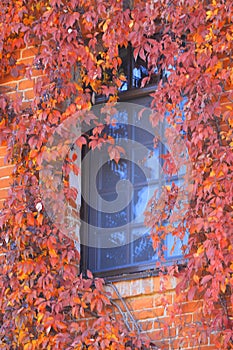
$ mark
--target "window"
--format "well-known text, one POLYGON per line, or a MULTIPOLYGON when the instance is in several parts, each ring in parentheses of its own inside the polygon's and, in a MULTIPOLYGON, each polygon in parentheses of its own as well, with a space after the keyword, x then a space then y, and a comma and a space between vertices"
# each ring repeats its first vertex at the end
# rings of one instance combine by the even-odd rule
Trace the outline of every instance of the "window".
MULTIPOLYGON (((122 60, 122 63, 120 71, 126 78, 126 80, 122 82, 122 86, 119 88, 120 92, 128 91, 130 90, 141 89, 142 94, 142 84, 144 87, 143 79, 149 77, 148 69, 147 66, 147 62, 144 61, 139 57, 135 60, 133 56, 133 51, 131 47, 126 48, 120 48, 120 56, 122 60)), ((153 74, 151 75, 149 85, 152 86, 159 81, 159 74, 157 68, 155 68, 153 74)))
MULTIPOLYGON (((139 60, 135 62, 128 50, 123 48, 121 52, 122 62, 122 69, 126 78, 119 89, 122 100, 126 100, 132 104, 120 104, 115 117, 117 123, 105 127, 103 133, 110 135, 116 140, 116 144, 124 149, 125 153, 118 163, 108 158, 107 152, 96 150, 89 152, 88 147, 83 151, 82 172, 82 190, 84 194, 82 200, 82 217, 86 224, 82 229, 82 235, 85 235, 85 243, 82 248, 82 270, 89 269, 97 275, 114 276, 124 273, 138 272, 150 269, 154 269, 159 258, 159 251, 154 251, 148 229, 144 225, 144 214, 148 201, 156 190, 159 194, 162 186, 180 182, 177 176, 167 179, 162 170, 163 160, 160 156, 168 152, 165 145, 159 140, 155 146, 155 136, 151 131, 151 124, 145 126, 138 118, 138 114, 141 109, 138 105, 150 107, 151 98, 148 94, 154 86, 154 81, 159 78, 156 71, 151 85, 141 89, 142 79, 147 76, 146 64, 139 60)), ((167 262, 181 257, 181 242, 177 242, 171 253, 171 249, 174 244, 173 236, 167 238, 165 244, 167 248, 165 255, 167 262)), ((161 134, 165 131, 161 129, 161 134)))

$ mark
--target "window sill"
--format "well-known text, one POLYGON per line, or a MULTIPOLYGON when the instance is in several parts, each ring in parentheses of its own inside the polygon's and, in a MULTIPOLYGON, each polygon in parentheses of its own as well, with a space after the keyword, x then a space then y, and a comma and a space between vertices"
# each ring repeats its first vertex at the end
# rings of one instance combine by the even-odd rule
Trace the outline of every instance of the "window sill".
MULTIPOLYGON (((157 268, 153 266, 149 267, 145 270, 142 270, 142 266, 136 267, 138 268, 132 267, 132 272, 131 272, 128 267, 127 271, 121 271, 120 273, 113 275, 111 270, 108 276, 108 272, 98 273, 94 274, 95 277, 98 277, 103 278, 106 283, 125 281, 140 279, 159 276, 160 271, 161 272, 160 268, 157 268)), ((184 260, 180 261, 173 260, 163 263, 161 267, 165 267, 163 274, 167 274, 167 271, 166 266, 170 266, 173 261, 173 263, 176 261, 178 265, 179 271, 185 268, 186 264, 184 260)))
MULTIPOLYGON (((132 99, 138 98, 142 97, 147 96, 155 91, 157 85, 156 84, 152 84, 142 88, 138 88, 127 90, 128 91, 119 92, 118 96, 119 98, 119 102, 125 101, 129 101, 132 99)), ((103 96, 96 96, 95 101, 96 104, 106 103, 108 99, 107 97, 102 95, 103 96)))

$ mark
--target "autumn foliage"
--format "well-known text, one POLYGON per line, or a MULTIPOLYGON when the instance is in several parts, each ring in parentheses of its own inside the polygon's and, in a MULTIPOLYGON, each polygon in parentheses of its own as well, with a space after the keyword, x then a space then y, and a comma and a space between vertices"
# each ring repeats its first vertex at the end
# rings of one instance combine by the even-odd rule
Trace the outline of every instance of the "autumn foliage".
MULTIPOLYGON (((192 165, 191 178, 187 179, 193 186, 188 211, 181 219, 178 226, 161 227, 159 223, 165 219, 168 211, 146 214, 146 224, 150 226, 155 248, 158 243, 158 238, 172 231, 173 235, 182 238, 189 231, 188 245, 184 247, 186 263, 181 267, 171 266, 166 273, 179 277, 177 291, 180 301, 202 298, 203 302, 201 329, 216 336, 217 349, 231 349, 233 345, 232 305, 233 301, 233 141, 233 108, 232 101, 233 67, 232 63, 233 49, 232 1, 198 0, 152 1, 135 0, 134 4, 115 0, 50 0, 23 0, 11 1, 3 0, 0 12, 0 74, 3 79, 10 76, 14 79, 22 76, 30 79, 36 76, 33 102, 27 102, 18 95, 13 99, 2 90, 0 98, 0 140, 7 145, 7 161, 15 164, 11 189, 0 218, 1 239, 0 254, 0 349, 149 349, 149 344, 135 333, 129 332, 121 321, 115 319, 110 299, 106 294, 101 279, 94 279, 90 271, 85 278, 79 274, 79 254, 72 241, 55 227, 43 209, 38 211, 36 206, 41 200, 38 179, 42 155, 47 141, 58 125, 78 111, 90 108, 97 94, 105 95, 112 103, 117 100, 118 89, 122 82, 120 70, 119 47, 132 45, 135 56, 147 61, 150 77, 156 66, 161 78, 152 95, 153 123, 164 118, 181 134, 186 144, 192 165), (33 62, 18 63, 18 51, 28 46, 35 54, 33 62), (102 72, 111 71, 111 79, 105 79, 102 72), (179 107, 185 98, 183 119, 179 107), (91 322, 87 321, 88 316, 96 319, 91 322)), ((168 208, 176 196, 176 188, 164 189, 168 208)), ((66 176, 73 169, 71 162, 66 160, 66 176)), ((102 128, 91 137, 97 142, 102 128)), ((79 140, 81 145, 87 141, 83 138, 79 140)), ((179 313, 179 305, 174 305, 175 310, 179 313)), ((198 332, 198 327, 193 327, 192 332, 198 332)), ((65 187, 70 186, 65 177, 65 187)), ((175 141, 171 133, 171 144, 175 141)), ((175 171, 169 166, 168 171, 175 171)))

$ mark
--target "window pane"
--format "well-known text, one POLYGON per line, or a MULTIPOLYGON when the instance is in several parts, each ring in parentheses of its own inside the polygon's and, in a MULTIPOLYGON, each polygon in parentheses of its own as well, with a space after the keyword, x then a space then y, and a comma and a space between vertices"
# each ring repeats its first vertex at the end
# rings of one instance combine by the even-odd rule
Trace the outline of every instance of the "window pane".
POLYGON ((134 168, 133 177, 133 181, 135 185, 143 184, 158 180, 160 174, 162 170, 162 161, 159 154, 159 149, 158 147, 152 150, 151 151, 152 145, 151 145, 144 148, 136 148, 133 152, 132 156, 134 168))
MULTIPOLYGON (((97 174, 96 183, 98 191, 104 196, 103 193, 110 192, 114 190, 112 189, 116 189, 116 186, 119 181, 129 179, 129 170, 128 163, 125 159, 120 159, 117 165, 114 161, 109 161, 103 165, 97 174)), ((114 200, 112 199, 105 199, 108 200, 114 200)), ((117 194, 115 191, 115 195, 117 196, 117 194)))
POLYGON ((180 257, 183 255, 182 247, 188 243, 188 232, 186 232, 184 237, 182 241, 181 239, 175 237, 171 234, 166 237, 166 244, 167 250, 165 253, 165 257, 166 259, 180 257))
MULTIPOLYGON (((163 184, 171 186, 172 182, 181 184, 181 180, 177 181, 177 176, 170 177, 164 174, 162 167, 164 162, 160 155, 169 152, 159 139, 155 146, 153 131, 149 132, 151 126, 144 126, 138 118, 138 109, 133 104, 127 108, 122 103, 122 109, 114 117, 117 122, 113 125, 107 125, 103 132, 113 137, 116 145, 123 146, 125 153, 117 164, 114 160, 109 160, 109 156, 96 150, 103 158, 95 158, 95 151, 90 153, 89 162, 86 166, 89 173, 89 188, 94 183, 96 187, 96 192, 89 190, 89 196, 93 199, 88 202, 95 205, 88 205, 88 223, 93 227, 88 229, 90 234, 94 236, 96 248, 88 248, 88 268, 95 272, 102 272, 107 271, 113 275, 120 269, 130 268, 139 271, 154 266, 158 258, 158 251, 154 251, 152 242, 147 229, 144 225, 144 215, 148 202, 156 192, 156 199, 160 197, 163 184), (94 165, 98 164, 96 175, 92 176, 94 165), (115 205, 121 203, 120 208, 115 205)), ((182 256, 181 245, 180 241, 175 242, 172 235, 168 235, 164 243, 167 247, 164 258, 170 259, 182 256)), ((134 102, 143 104, 143 98, 134 102)), ((149 103, 150 99, 146 98, 144 102, 149 103)))
POLYGON ((135 239, 132 245, 131 251, 132 261, 133 264, 138 263, 142 263, 142 262, 146 263, 150 262, 154 262, 156 261, 158 257, 157 252, 154 251, 152 244, 152 240, 149 234, 147 233, 143 233, 145 232, 145 228, 139 228, 132 230, 132 234, 133 234, 135 239))
POLYGON ((144 211, 146 210, 148 202, 153 196, 156 190, 159 190, 159 184, 153 186, 152 185, 148 186, 148 185, 141 187, 135 188, 134 191, 134 197, 132 203, 132 220, 134 220, 134 223, 139 223, 143 224, 144 222, 144 211))
MULTIPOLYGON (((122 61, 121 68, 120 66, 119 73, 125 77, 125 81, 122 81, 122 86, 118 89, 122 92, 132 89, 142 88, 142 82, 144 78, 149 76, 148 67, 147 62, 143 60, 139 57, 135 60, 133 54, 133 49, 129 47, 124 47, 119 49, 119 55, 122 61)), ((153 71, 153 75, 151 72, 151 79, 150 83, 155 83, 159 81, 159 76, 157 67, 155 67, 153 71)))
POLYGON ((119 246, 121 247, 111 248, 102 248, 98 250, 90 247, 88 250, 88 267, 91 271, 95 272, 102 271, 112 270, 117 268, 121 268, 126 266, 128 262, 128 258, 126 252, 125 246, 119 246))

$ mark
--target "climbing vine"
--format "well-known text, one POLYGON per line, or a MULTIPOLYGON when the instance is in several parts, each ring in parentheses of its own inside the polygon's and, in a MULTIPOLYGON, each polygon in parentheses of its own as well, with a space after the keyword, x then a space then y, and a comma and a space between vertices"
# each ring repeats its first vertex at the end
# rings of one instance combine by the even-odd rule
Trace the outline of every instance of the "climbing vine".
MULTIPOLYGON (((203 298, 202 323, 208 334, 215 334, 217 347, 223 349, 233 348, 232 318, 233 258, 232 240, 233 224, 232 215, 233 179, 232 128, 233 124, 232 91, 233 68, 232 63, 233 14, 232 2, 228 0, 218 2, 201 0, 150 1, 136 0, 132 4, 116 0, 69 0, 23 0, 11 1, 3 0, 0 12, 0 74, 2 79, 11 76, 13 80, 23 76, 33 80, 36 74, 33 102, 25 102, 19 93, 12 99, 2 88, 0 99, 0 139, 7 147, 7 161, 15 164, 10 192, 0 217, 1 238, 0 253, 0 348, 5 349, 138 349, 149 348, 148 342, 113 317, 111 301, 104 291, 103 280, 93 277, 90 271, 85 278, 79 273, 79 253, 75 248, 73 241, 57 229, 40 205, 39 176, 42 155, 47 141, 57 127, 71 116, 91 107, 96 95, 104 95, 110 105, 117 101, 119 88, 124 80, 120 67, 119 47, 131 46, 134 50, 134 57, 147 62, 148 76, 142 83, 147 85, 156 68, 160 79, 152 95, 152 125, 164 119, 183 137, 193 166, 188 180, 192 186, 192 194, 186 216, 180 215, 179 225, 162 226, 161 221, 166 220, 177 194, 176 187, 164 188, 165 208, 161 211, 151 203, 146 215, 145 224, 150 227, 155 249, 160 242, 158 238, 171 233, 182 240, 187 231, 190 236, 184 250, 185 265, 167 268, 166 275, 178 277, 177 293, 181 300, 203 298), (26 47, 34 51, 33 63, 19 63, 18 52, 26 47), (183 109, 184 119, 181 114, 180 105, 186 98, 183 109)), ((71 159, 67 159, 63 169, 65 173, 64 184, 69 200, 75 199, 75 193, 69 190, 67 177, 72 170, 77 171, 71 159)), ((96 133, 92 137, 90 145, 93 149, 106 140, 100 140, 102 129, 97 125, 96 133)), ((165 168, 170 175, 175 172, 175 163, 166 157, 165 168)), ((119 159, 119 152, 110 141, 110 157, 119 159)), ((85 137, 78 139, 79 147, 86 143, 85 137)), ((171 144, 176 142, 175 134, 169 135, 171 144)))

